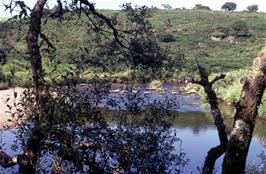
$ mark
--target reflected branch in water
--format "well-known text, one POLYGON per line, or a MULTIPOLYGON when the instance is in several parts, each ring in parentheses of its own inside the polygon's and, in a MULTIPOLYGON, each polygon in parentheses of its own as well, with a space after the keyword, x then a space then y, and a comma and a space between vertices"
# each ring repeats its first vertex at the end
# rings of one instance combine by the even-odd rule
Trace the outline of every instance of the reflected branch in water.
MULTIPOLYGON (((54 172, 65 173, 112 173, 116 172, 121 173, 182 173, 182 169, 188 162, 180 146, 181 142, 176 136, 174 130, 170 127, 176 114, 172 108, 177 106, 174 101, 169 98, 161 100, 149 100, 140 92, 129 90, 124 94, 116 98, 118 103, 112 106, 112 110, 101 107, 101 99, 110 97, 115 98, 102 90, 95 90, 91 87, 87 89, 80 90, 74 87, 57 87, 59 88, 47 89, 47 93, 53 97, 42 109, 44 117, 39 123, 34 118, 35 112, 38 112, 31 104, 30 98, 24 99, 31 95, 26 94, 22 101, 23 111, 28 111, 24 113, 32 116, 26 122, 20 125, 17 131, 17 135, 19 146, 23 149, 21 154, 29 154, 35 149, 33 159, 37 162, 31 163, 37 173, 50 173, 54 172)), ((22 164, 20 164, 20 171, 26 173, 30 171, 22 171, 22 164)), ((102 85, 95 85, 95 88, 102 87, 102 85)), ((107 92, 110 88, 106 86, 107 92)))

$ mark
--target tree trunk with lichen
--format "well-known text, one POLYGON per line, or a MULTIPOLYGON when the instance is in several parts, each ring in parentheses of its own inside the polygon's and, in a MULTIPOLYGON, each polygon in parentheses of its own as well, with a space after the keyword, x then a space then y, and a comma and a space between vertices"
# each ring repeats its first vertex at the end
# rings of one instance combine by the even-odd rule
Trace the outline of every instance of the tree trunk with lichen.
POLYGON ((207 156, 202 170, 202 174, 212 174, 214 168, 215 162, 221 155, 225 153, 225 156, 223 161, 222 172, 224 174, 240 174, 245 173, 246 160, 255 125, 257 114, 258 116, 258 109, 261 103, 261 101, 266 85, 266 47, 257 57, 254 61, 252 69, 253 71, 250 75, 243 80, 243 86, 240 98, 236 105, 236 113, 234 117, 234 124, 228 140, 227 139, 226 131, 220 111, 218 107, 218 100, 216 94, 212 88, 212 84, 219 79, 223 78, 223 74, 210 82, 208 78, 208 74, 206 70, 202 64, 198 60, 197 63, 200 76, 200 80, 196 82, 193 78, 191 81, 202 86, 203 86, 204 90, 207 95, 208 101, 211 106, 211 109, 215 124, 217 128, 220 142, 220 145, 210 149, 207 156))
POLYGON ((225 174, 238 174, 245 173, 245 168, 246 160, 255 125, 257 114, 258 116, 258 109, 261 103, 261 101, 266 85, 266 49, 257 56, 258 57, 254 60, 252 70, 253 70, 252 74, 247 77, 244 82, 240 98, 236 106, 236 113, 234 119, 234 123, 233 128, 230 134, 227 148, 223 162, 222 173, 225 174))

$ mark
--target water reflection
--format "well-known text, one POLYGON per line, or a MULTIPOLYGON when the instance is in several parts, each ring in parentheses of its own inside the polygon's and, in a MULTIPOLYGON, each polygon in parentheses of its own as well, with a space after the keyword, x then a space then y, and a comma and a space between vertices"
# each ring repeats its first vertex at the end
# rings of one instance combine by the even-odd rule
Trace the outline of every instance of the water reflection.
MULTIPOLYGON (((201 168, 204 163, 205 157, 209 149, 219 144, 219 141, 216 128, 212 122, 212 117, 210 113, 184 112, 186 113, 179 113, 179 117, 175 119, 173 126, 176 132, 178 137, 183 140, 183 145, 184 151, 188 154, 186 154, 190 161, 189 165, 185 167, 184 173, 188 173, 190 172, 195 173, 199 173, 197 168, 199 167, 201 168)), ((251 143, 249 151, 247 160, 247 164, 253 164, 256 162, 260 161, 257 155, 266 150, 264 145, 266 136, 264 126, 265 128, 265 121, 260 120, 257 124, 255 129, 254 136, 251 143)), ((223 156, 216 161, 215 170, 217 174, 221 173, 221 167, 223 156)), ((233 119, 227 116, 224 121, 229 130, 232 125, 233 119)))
MULTIPOLYGON (((16 130, 15 135, 17 145, 15 154, 18 154, 26 159, 18 168, 20 173, 59 173, 144 173, 181 173, 187 162, 185 154, 180 147, 181 141, 176 137, 176 133, 171 127, 172 120, 176 117, 176 113, 172 111, 177 107, 176 102, 167 98, 160 100, 156 100, 141 102, 143 97, 137 93, 130 91, 119 98, 119 101, 106 102, 112 104, 112 111, 98 106, 96 99, 103 98, 93 92, 93 96, 89 91, 71 91, 72 89, 67 89, 64 91, 60 90, 54 98, 42 108, 45 114, 38 120, 34 117, 36 109, 27 112, 33 115, 28 121, 24 123, 16 130), (123 106, 114 103, 123 101, 123 106), (33 160, 27 157, 33 155, 33 160)), ((8 153, 10 149, 6 149, 8 153)), ((9 171, 4 170, 5 173, 9 171)))
MULTIPOLYGON (((213 125, 212 116, 200 107, 201 102, 197 96, 190 96, 179 94, 173 96, 166 92, 165 95, 154 93, 149 94, 150 98, 143 100, 143 93, 132 91, 118 95, 112 94, 110 98, 104 93, 95 97, 95 92, 93 96, 87 90, 73 91, 67 89, 63 92, 61 97, 59 93, 55 100, 49 103, 45 109, 47 116, 42 125, 39 125, 39 131, 43 133, 44 137, 41 141, 41 145, 38 149, 37 170, 40 173, 116 173, 198 173, 197 167, 201 167, 208 150, 219 143, 216 129, 213 125), (97 107, 100 105, 108 105, 108 108, 97 107), (187 158, 189 158, 189 165, 187 165, 187 158), (100 97, 101 102, 97 102, 100 97)), ((38 125, 35 119, 30 119, 12 134, 10 130, 2 132, 2 145, 3 150, 11 156, 24 153, 26 151, 25 147, 33 129, 38 125), (11 140, 16 140, 17 147, 11 145, 11 140)), ((260 121, 256 126, 248 158, 248 164, 257 159, 256 155, 260 153, 264 149, 263 145, 266 139, 264 126, 264 122, 260 121)), ((8 173, 17 172, 19 167, 17 166, 11 169, 2 169, 3 173, 8 173)), ((225 119, 225 123, 230 130, 232 119, 225 119)), ((221 158, 216 163, 217 174, 221 165, 221 158)))

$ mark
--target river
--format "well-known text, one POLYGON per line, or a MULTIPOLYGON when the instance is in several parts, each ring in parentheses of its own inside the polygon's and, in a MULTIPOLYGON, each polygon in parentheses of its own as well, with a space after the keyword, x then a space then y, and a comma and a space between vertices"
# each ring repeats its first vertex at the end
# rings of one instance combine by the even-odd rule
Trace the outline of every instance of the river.
MULTIPOLYGON (((176 87, 176 84, 164 84, 165 91, 161 92, 154 91, 144 94, 151 100, 162 100, 166 97, 174 97, 178 105, 175 110, 178 111, 178 115, 172 122, 171 128, 175 134, 176 137, 182 140, 181 147, 189 160, 189 164, 185 166, 184 171, 185 174, 190 173, 199 173, 198 169, 203 165, 205 156, 206 156, 209 149, 219 144, 218 136, 216 128, 213 124, 212 117, 208 109, 201 107, 202 102, 197 94, 185 94, 176 87)), ((259 162, 257 155, 264 151, 265 151, 266 137, 264 126, 264 121, 258 121, 251 144, 247 160, 247 164, 252 164, 255 162, 259 162)), ((16 139, 16 129, 10 129, 1 131, 1 140, 2 148, 10 155, 17 155, 22 150, 16 149, 16 151, 11 149, 13 143, 16 139)), ((113 85, 111 93, 112 98, 119 98, 116 96, 124 94, 119 93, 124 90, 121 85, 113 85)), ((229 130, 232 123, 232 118, 233 112, 230 111, 231 115, 225 117, 225 123, 229 130)), ((222 158, 221 156, 216 163, 215 171, 219 174, 221 169, 222 158)), ((5 173, 12 173, 17 167, 7 170, 1 169, 5 173)), ((147 86, 142 86, 141 91, 143 94, 146 90, 147 86)), ((106 105, 107 102, 103 98, 102 105, 106 105)), ((180 144, 176 144, 178 147, 180 144)), ((113 124, 116 125, 115 121, 113 124)))

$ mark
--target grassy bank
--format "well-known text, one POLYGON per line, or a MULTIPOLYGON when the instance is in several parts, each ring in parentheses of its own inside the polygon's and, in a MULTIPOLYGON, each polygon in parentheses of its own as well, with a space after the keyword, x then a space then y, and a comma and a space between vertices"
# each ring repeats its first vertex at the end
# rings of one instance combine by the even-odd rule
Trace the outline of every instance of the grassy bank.
MULTIPOLYGON (((225 79, 220 80, 215 83, 213 87, 216 93, 222 104, 227 105, 232 105, 238 101, 243 85, 243 83, 241 83, 245 77, 246 76, 250 75, 251 69, 252 68, 244 68, 246 69, 241 69, 232 71, 227 73, 225 79)), ((190 89, 195 89, 200 95, 203 100, 206 100, 206 95, 202 87, 198 85, 194 84, 189 84, 188 87, 190 89)), ((262 100, 262 104, 260 105, 259 112, 260 117, 266 118, 266 91, 262 100)), ((216 73, 213 73, 210 75, 210 79, 216 78, 214 77, 220 74, 216 73)), ((207 101, 204 105, 204 107, 209 107, 207 101)))

